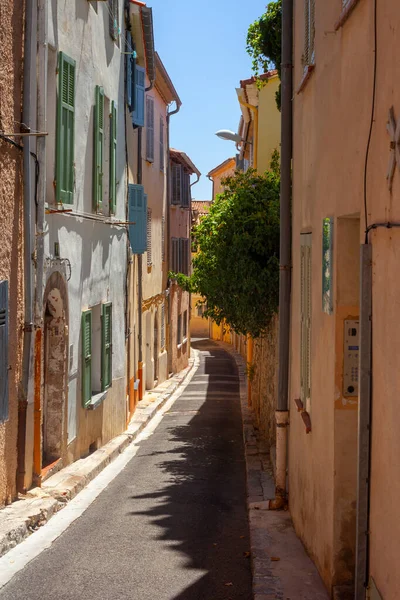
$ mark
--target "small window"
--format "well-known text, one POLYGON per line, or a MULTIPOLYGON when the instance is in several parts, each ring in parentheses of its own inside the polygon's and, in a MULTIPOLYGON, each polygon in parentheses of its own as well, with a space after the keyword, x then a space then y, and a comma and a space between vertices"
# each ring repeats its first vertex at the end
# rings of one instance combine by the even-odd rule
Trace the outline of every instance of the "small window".
POLYGON ((187 338, 187 324, 188 326, 187 320, 188 316, 188 312, 186 309, 183 314, 183 340, 186 340, 187 338))
POLYGON ((171 203, 174 205, 181 205, 182 183, 182 169, 181 165, 173 163, 171 170, 172 191, 171 198, 171 203))
POLYGON ((315 61, 315 0, 305 0, 305 9, 304 13, 305 17, 305 38, 304 55, 304 66, 314 65, 315 61))
POLYGON ((177 344, 178 346, 182 344, 182 314, 180 314, 178 315, 177 326, 177 344))
POLYGON ((150 162, 154 162, 154 98, 150 96, 147 96, 146 101, 146 160, 150 162))
POLYGON ((330 315, 333 311, 333 218, 324 218, 322 228, 322 307, 324 312, 330 315))
POLYGON ((191 207, 190 206, 190 175, 187 173, 183 171, 182 174, 182 189, 181 206, 187 208, 191 207))

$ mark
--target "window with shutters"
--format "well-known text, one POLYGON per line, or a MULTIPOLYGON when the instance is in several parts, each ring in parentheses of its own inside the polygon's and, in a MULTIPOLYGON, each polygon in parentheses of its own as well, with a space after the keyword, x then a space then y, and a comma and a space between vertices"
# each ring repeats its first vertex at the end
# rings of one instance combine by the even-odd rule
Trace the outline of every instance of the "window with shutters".
POLYGON ((179 253, 178 266, 179 272, 188 275, 189 273, 189 258, 190 242, 188 238, 179 238, 179 253))
POLYGON ((304 59, 304 66, 314 65, 315 61, 315 0, 304 0, 305 4, 305 34, 304 59))
POLYGON ((146 98, 146 160, 150 162, 154 162, 154 98, 148 95, 146 98))
POLYGON ((101 390, 104 391, 110 387, 112 383, 112 303, 102 304, 101 327, 101 390))
POLYGON ((117 156, 117 110, 115 102, 111 101, 110 122, 110 146, 109 150, 110 154, 109 161, 110 168, 109 169, 109 211, 112 215, 116 213, 117 180, 116 164, 117 156))
POLYGON ((161 258, 162 262, 165 262, 165 218, 163 214, 162 218, 161 229, 161 258))
POLYGON ((142 185, 132 184, 128 184, 128 191, 129 215, 129 239, 133 254, 143 254, 147 248, 147 196, 144 192, 144 188, 142 185))
POLYGON ((179 238, 171 238, 171 269, 174 273, 178 273, 180 268, 179 260, 179 238))
POLYGON ((103 303, 94 306, 90 309, 82 312, 82 403, 85 408, 92 408, 99 400, 104 398, 103 394, 112 384, 112 303, 103 303))
POLYGON ((182 314, 180 314, 178 315, 177 324, 177 344, 179 347, 182 343, 182 314))
POLYGON ((162 352, 165 348, 165 303, 162 303, 161 308, 161 341, 160 339, 161 346, 161 350, 162 352))
POLYGON ((104 143, 104 91, 102 87, 96 85, 95 92, 94 123, 94 148, 93 171, 93 211, 98 212, 102 209, 103 195, 103 165, 104 143))
POLYGON ((171 192, 171 203, 174 205, 181 205, 182 183, 182 172, 183 170, 180 164, 172 163, 171 172, 171 184, 172 188, 171 192))
POLYGON ((81 327, 82 331, 82 388, 82 403, 84 407, 87 407, 91 401, 92 395, 92 310, 87 310, 82 313, 82 323, 81 327))
POLYGON ((311 406, 311 339, 312 297, 312 234, 303 234, 301 237, 300 260, 300 290, 301 300, 300 304, 301 310, 301 317, 300 364, 300 379, 301 399, 304 407, 309 413, 311 406))
POLYGON ((107 0, 107 5, 109 16, 109 32, 111 37, 115 42, 119 41, 120 28, 119 23, 119 0, 107 0))
POLYGON ((8 281, 4 280, 0 282, 0 422, 3 422, 8 419, 8 410, 9 406, 8 393, 9 361, 8 338, 9 317, 8 310, 8 281))
POLYGON ((182 169, 182 183, 183 181, 182 191, 181 206, 185 208, 189 208, 190 206, 190 175, 187 173, 182 169))
POLYGON ((130 113, 134 112, 136 100, 136 61, 131 33, 128 29, 126 32, 126 45, 125 49, 126 55, 126 101, 130 113))
POLYGON ((330 315, 333 311, 333 218, 324 218, 322 225, 322 308, 324 312, 330 315))
POLYGON ((131 106, 132 112, 132 123, 134 127, 144 127, 145 109, 145 69, 136 64, 132 70, 132 76, 134 76, 134 81, 131 80, 132 92, 131 91, 133 106, 131 106))
POLYGON ((58 87, 57 110, 56 139, 56 203, 73 204, 74 182, 74 134, 75 112, 75 61, 67 56, 61 51, 58 57, 58 87))
POLYGON ((152 210, 149 208, 147 208, 147 266, 150 267, 152 266, 152 210))
POLYGON ((159 149, 160 171, 164 171, 165 158, 164 151, 164 121, 162 116, 160 116, 160 121, 159 142, 159 149))

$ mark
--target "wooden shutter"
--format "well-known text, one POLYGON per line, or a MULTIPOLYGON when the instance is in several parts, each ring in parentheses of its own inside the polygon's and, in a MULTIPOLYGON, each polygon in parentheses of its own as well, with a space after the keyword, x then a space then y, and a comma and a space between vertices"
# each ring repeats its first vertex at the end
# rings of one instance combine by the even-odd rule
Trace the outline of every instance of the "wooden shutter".
POLYGON ((86 407, 90 401, 92 396, 92 313, 90 309, 82 313, 82 359, 82 401, 83 407, 86 407))
POLYGON ((140 127, 144 127, 145 99, 145 69, 135 64, 135 96, 134 109, 132 113, 132 122, 134 126, 140 127))
POLYGON ((147 225, 146 229, 147 241, 147 266, 150 267, 152 266, 152 212, 150 208, 147 208, 147 225))
POLYGON ((164 121, 162 116, 160 116, 160 137, 159 142, 160 142, 159 146, 159 150, 160 154, 159 153, 160 165, 160 170, 164 172, 164 159, 165 161, 164 152, 164 121))
POLYGON ((57 111, 56 140, 56 201, 59 203, 66 203, 70 204, 73 202, 74 180, 74 131, 75 109, 75 61, 67 56, 62 52, 59 53, 58 76, 59 88, 58 88, 57 111))
POLYGON ((146 157, 147 161, 152 162, 154 161, 154 98, 149 96, 146 99, 146 157))
POLYGON ((185 240, 185 263, 186 269, 185 273, 186 275, 190 275, 190 241, 187 237, 185 240))
POLYGON ((181 201, 182 207, 186 208, 190 206, 189 196, 190 192, 190 175, 186 173, 182 170, 182 197, 181 201))
POLYGON ((109 188, 109 204, 110 214, 115 214, 116 210, 116 201, 117 187, 116 168, 117 146, 117 108, 113 100, 111 103, 110 128, 110 165, 109 188))
POLYGON ((8 334, 8 323, 9 319, 8 308, 8 281, 4 280, 0 282, 0 422, 5 421, 8 417, 8 375, 9 371, 8 334))
POLYGON ((117 41, 119 36, 119 0, 108 0, 109 24, 109 31, 111 38, 115 41, 117 41))
POLYGON ((177 238, 172 238, 171 241, 171 269, 174 273, 178 273, 179 271, 179 239, 177 238))
POLYGON ((171 200, 174 205, 181 205, 182 187, 182 169, 181 165, 177 164, 172 164, 172 170, 171 168, 172 176, 172 195, 171 200))
POLYGON ((95 92, 94 125, 94 149, 93 172, 93 207, 94 211, 98 211, 102 208, 103 190, 103 154, 104 132, 104 91, 102 87, 96 85, 95 92))
POLYGON ((102 304, 101 325, 101 332, 102 336, 101 345, 101 381, 102 391, 104 391, 110 387, 112 383, 112 303, 102 304))
POLYGON ((128 189, 129 215, 129 238, 133 254, 142 254, 146 251, 147 243, 147 197, 144 193, 143 185, 129 184, 128 189))
POLYGON ((300 291, 301 295, 301 328, 300 361, 300 377, 301 399, 305 408, 309 411, 310 407, 311 393, 311 313, 312 275, 311 248, 311 234, 302 234, 301 239, 300 257, 301 261, 300 276, 301 287, 300 291))
POLYGON ((166 304, 162 303, 161 308, 161 350, 164 350, 165 348, 165 305, 166 304))

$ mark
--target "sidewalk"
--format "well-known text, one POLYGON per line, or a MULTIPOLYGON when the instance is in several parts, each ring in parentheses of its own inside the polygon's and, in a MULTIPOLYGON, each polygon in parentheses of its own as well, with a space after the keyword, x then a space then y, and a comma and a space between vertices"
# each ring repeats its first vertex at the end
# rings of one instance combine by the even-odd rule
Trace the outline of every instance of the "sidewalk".
POLYGON ((40 488, 32 488, 25 496, 19 495, 20 499, 0 510, 0 556, 4 555, 40 527, 44 525, 52 516, 60 510, 73 498, 128 446, 136 439, 139 434, 178 388, 198 361, 197 352, 192 349, 188 367, 161 384, 156 388, 145 393, 144 398, 138 404, 132 419, 126 431, 113 439, 87 457, 76 461, 47 479, 40 488))
POLYGON ((269 450, 258 436, 258 430, 255 429, 252 412, 247 403, 246 363, 231 345, 223 342, 217 343, 234 357, 239 371, 243 429, 246 458, 247 482, 247 498, 249 517, 254 600, 329 600, 329 596, 314 564, 306 552, 300 540, 295 533, 289 511, 269 511, 269 500, 274 498, 275 488, 269 450))

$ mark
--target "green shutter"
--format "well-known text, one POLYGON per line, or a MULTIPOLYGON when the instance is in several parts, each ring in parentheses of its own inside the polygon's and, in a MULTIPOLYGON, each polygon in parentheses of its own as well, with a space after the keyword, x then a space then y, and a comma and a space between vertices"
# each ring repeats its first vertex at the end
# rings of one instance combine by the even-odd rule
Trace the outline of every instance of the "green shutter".
POLYGON ((74 180, 74 131, 75 109, 75 61, 67 56, 62 52, 59 53, 58 76, 57 122, 56 127, 56 201, 59 203, 66 203, 70 204, 73 202, 74 180))
POLYGON ((101 379, 102 391, 104 391, 110 387, 112 382, 112 303, 102 304, 101 329, 102 334, 101 349, 101 379))
POLYGON ((103 192, 103 153, 104 131, 104 91, 102 87, 96 85, 95 94, 94 123, 94 149, 93 172, 93 208, 96 212, 100 210, 102 206, 103 192))
POLYGON ((92 321, 92 314, 91 310, 82 312, 82 401, 83 407, 86 407, 90 401, 92 396, 92 321))
POLYGON ((112 101, 111 106, 110 131, 110 174, 109 181, 110 179, 109 200, 110 214, 115 214, 116 210, 116 167, 117 145, 117 110, 114 101, 112 101))

